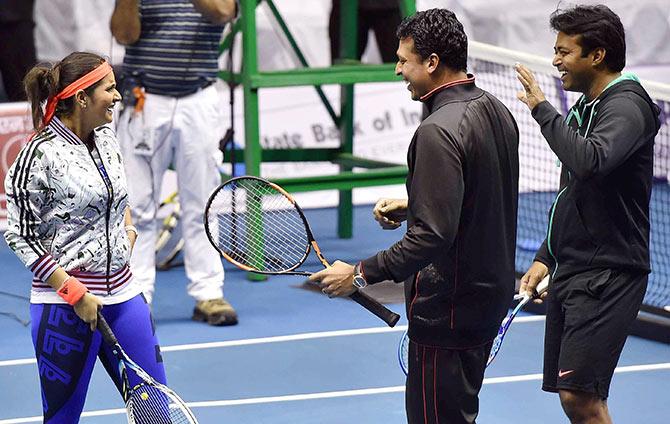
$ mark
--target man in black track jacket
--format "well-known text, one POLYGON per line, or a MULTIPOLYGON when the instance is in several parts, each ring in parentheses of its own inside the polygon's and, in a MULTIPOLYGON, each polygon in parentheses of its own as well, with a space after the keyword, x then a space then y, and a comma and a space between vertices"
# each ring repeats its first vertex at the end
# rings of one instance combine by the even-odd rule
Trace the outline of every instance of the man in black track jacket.
POLYGON ((563 408, 572 423, 611 423, 606 403, 611 379, 630 327, 638 312, 645 293, 650 266, 649 243, 650 222, 649 211, 653 172, 653 141, 660 127, 659 110, 634 75, 620 73, 625 64, 625 41, 624 30, 618 16, 605 6, 581 6, 553 13, 550 22, 557 35, 553 65, 559 70, 564 89, 584 93, 565 119, 545 99, 531 72, 522 65, 517 65, 517 74, 525 90, 518 96, 530 109, 549 145, 562 164, 560 189, 550 211, 547 237, 530 268, 522 279, 521 291, 532 291, 540 280, 551 271, 551 280, 547 304, 543 390, 559 392, 563 408))
POLYGON ((402 22, 397 31, 399 43, 396 71, 406 82, 413 99, 422 101, 429 112, 414 134, 407 156, 409 169, 406 184, 408 199, 381 199, 372 211, 383 228, 399 228, 401 221, 407 220, 407 232, 399 242, 354 266, 338 261, 331 268, 312 275, 311 281, 320 281, 323 292, 331 296, 346 296, 361 287, 386 280, 405 281, 406 306, 410 339, 406 407, 409 423, 474 423, 478 412, 478 397, 491 344, 513 297, 518 187, 518 129, 510 112, 501 102, 475 85, 475 77, 467 73, 467 38, 460 23, 452 12, 442 9, 433 9, 417 13, 402 22))

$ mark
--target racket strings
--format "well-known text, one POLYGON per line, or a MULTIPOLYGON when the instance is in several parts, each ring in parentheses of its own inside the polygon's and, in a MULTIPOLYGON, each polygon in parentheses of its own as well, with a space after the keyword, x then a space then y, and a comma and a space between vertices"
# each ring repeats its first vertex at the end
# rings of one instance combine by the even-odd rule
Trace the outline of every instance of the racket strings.
POLYGON ((410 340, 407 331, 403 334, 398 350, 398 357, 401 368, 405 375, 408 375, 409 367, 409 348, 410 340))
MULTIPOLYGON (((248 258, 250 262, 254 259, 264 259, 266 263, 279 269, 286 266, 286 262, 283 258, 290 258, 299 253, 298 260, 305 253, 306 238, 301 236, 304 231, 304 227, 301 221, 297 224, 295 217, 288 216, 294 211, 285 211, 269 210, 263 212, 263 225, 247 225, 245 229, 248 232, 249 240, 254 238, 264 241, 265 256, 260 250, 255 257, 253 255, 248 258), (269 252, 273 252, 273 256, 268 255, 269 252)), ((239 252, 235 252, 239 259, 244 259, 244 256, 239 254, 239 252)), ((244 252, 247 256, 250 250, 245 250, 244 252)), ((267 207, 278 207, 272 204, 267 207)), ((297 261, 292 261, 291 264, 297 263, 297 261)), ((238 217, 238 226, 240 222, 238 217)))
POLYGON ((306 237, 302 237, 304 233, 304 224, 296 210, 288 211, 284 210, 280 212, 276 210, 271 210, 267 212, 268 218, 268 222, 278 223, 284 225, 280 229, 284 228, 283 234, 287 237, 296 242, 303 242, 306 237), (287 212, 295 212, 295 215, 287 212))
POLYGON ((252 268, 270 272, 282 272, 293 268, 302 262, 308 250, 308 240, 303 219, 291 200, 271 186, 259 180, 247 179, 234 181, 221 189, 211 201, 207 215, 209 230, 219 249, 236 262, 252 268))
MULTIPOLYGON (((290 203, 288 205, 284 204, 270 204, 267 208, 286 207, 289 205, 294 210, 274 210, 270 209, 264 212, 264 223, 263 228, 259 227, 255 227, 251 228, 255 236, 266 235, 281 242, 289 241, 292 243, 286 246, 298 245, 303 247, 306 240, 303 236, 304 230, 304 226, 300 217, 290 203), (270 232, 267 228, 269 224, 277 225, 270 232), (295 211, 295 217, 293 214, 295 211)), ((279 244, 279 248, 285 245, 279 244)))
POLYGON ((185 405, 177 397, 154 386, 146 384, 142 384, 135 387, 131 395, 126 404, 129 420, 133 424, 192 424, 195 422, 192 418, 185 405))
POLYGON ((487 367, 490 365, 497 355, 501 347, 507 332, 516 316, 531 299, 528 297, 522 297, 521 300, 513 309, 503 320, 499 329, 498 333, 493 341, 489 356, 487 360, 487 367))

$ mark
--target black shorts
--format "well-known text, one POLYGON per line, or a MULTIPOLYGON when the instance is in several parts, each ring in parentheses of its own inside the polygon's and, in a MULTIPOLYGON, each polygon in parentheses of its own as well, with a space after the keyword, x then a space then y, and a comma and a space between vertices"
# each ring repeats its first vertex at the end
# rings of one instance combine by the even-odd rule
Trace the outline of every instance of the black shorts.
POLYGON ((478 347, 459 350, 429 347, 410 341, 408 365, 409 369, 406 385, 406 407, 408 424, 435 424, 439 423, 460 424, 474 424, 479 408, 478 394, 482 386, 486 364, 491 347, 492 341, 478 347))
POLYGON ((571 276, 565 279, 552 281, 547 300, 547 314, 546 321, 543 390, 553 392, 563 389, 593 393, 605 400, 608 396, 610 383, 631 326, 636 318, 646 290, 648 276, 646 272, 634 272, 611 269, 597 269, 571 276))

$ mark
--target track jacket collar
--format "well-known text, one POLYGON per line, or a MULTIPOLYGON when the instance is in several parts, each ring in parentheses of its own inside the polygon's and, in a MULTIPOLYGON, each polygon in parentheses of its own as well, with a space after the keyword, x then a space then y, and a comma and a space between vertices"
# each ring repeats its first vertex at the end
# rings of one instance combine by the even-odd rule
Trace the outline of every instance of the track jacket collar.
POLYGON ((467 78, 450 82, 437 87, 419 99, 425 104, 429 111, 431 113, 445 104, 456 99, 468 99, 476 97, 475 88, 475 77, 471 74, 467 74, 467 78))
POLYGON ((51 120, 47 126, 51 129, 58 135, 64 139, 67 142, 74 145, 84 145, 83 141, 73 132, 60 120, 55 116, 51 120))
MULTIPOLYGON (((622 91, 631 91, 642 97, 649 105, 655 111, 657 107, 649 97, 642 87, 639 79, 635 74, 626 72, 617 78, 609 83, 597 97, 591 101, 587 103, 585 95, 580 96, 577 102, 570 110, 566 118, 566 124, 569 124, 573 118, 577 121, 578 128, 581 128, 586 118, 586 112, 590 110, 590 115, 584 136, 588 135, 593 118, 597 112, 597 108, 599 103, 604 100, 612 94, 622 91)), ((653 114, 657 116, 658 112, 653 114)))

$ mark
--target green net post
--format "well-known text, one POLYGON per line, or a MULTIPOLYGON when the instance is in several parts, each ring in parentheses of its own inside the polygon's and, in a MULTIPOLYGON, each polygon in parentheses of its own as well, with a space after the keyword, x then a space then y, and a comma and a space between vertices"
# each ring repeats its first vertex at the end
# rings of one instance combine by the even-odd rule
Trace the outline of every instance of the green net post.
MULTIPOLYGON (((358 0, 341 1, 340 42, 340 59, 344 61, 357 59, 358 33, 358 0)), ((354 119, 354 84, 341 85, 340 112, 340 123, 341 153, 353 153, 354 119)), ((353 215, 352 190, 339 190, 338 220, 338 237, 343 238, 351 238, 353 234, 353 215)), ((340 172, 347 172, 353 170, 350 166, 340 165, 340 172)))
MULTIPOLYGON (((252 85, 251 81, 258 73, 256 30, 256 1, 244 1, 240 3, 241 11, 241 26, 243 41, 242 67, 244 71, 242 77, 243 83, 244 103, 245 151, 244 159, 247 174, 260 177, 261 151, 259 129, 259 97, 258 88, 252 85)), ((252 273, 247 273, 247 279, 254 281, 263 281, 268 278, 263 275, 252 273)), ((260 245, 256 243, 254 247, 262 250, 262 240, 260 245)))

